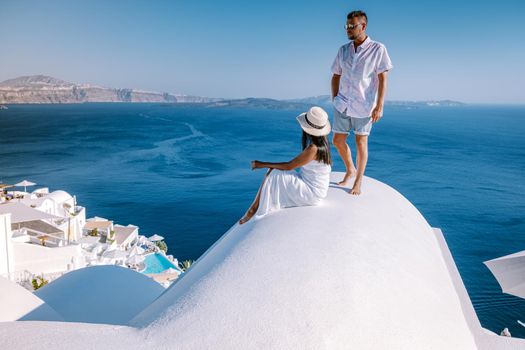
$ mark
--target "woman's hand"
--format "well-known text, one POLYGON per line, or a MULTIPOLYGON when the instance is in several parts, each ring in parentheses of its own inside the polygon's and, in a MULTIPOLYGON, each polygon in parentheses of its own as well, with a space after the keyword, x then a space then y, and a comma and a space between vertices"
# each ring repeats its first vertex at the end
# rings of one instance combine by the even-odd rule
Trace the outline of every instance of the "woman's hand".
POLYGON ((261 168, 260 163, 259 161, 255 160, 254 159, 251 163, 251 169, 253 170, 261 168))

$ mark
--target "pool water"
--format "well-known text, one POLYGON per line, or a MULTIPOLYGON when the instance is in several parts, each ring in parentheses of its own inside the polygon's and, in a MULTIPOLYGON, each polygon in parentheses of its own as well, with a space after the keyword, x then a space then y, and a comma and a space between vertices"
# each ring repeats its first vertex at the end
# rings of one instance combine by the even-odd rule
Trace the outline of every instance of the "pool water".
POLYGON ((145 270, 141 271, 142 273, 147 274, 155 274, 160 273, 170 268, 179 269, 172 263, 163 255, 158 253, 150 254, 145 256, 144 262, 146 266, 145 270))

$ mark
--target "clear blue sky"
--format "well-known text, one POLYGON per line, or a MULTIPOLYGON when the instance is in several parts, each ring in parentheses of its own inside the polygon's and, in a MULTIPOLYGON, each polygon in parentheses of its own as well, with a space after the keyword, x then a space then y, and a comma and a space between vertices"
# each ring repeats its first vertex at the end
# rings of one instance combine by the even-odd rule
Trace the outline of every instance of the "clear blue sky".
POLYGON ((478 103, 525 103, 525 89, 521 86, 525 78, 525 0, 482 1, 467 0, 413 1, 229 1, 214 0, 126 1, 115 0, 99 1, 48 1, 0 0, 0 80, 31 74, 45 74, 73 82, 97 84, 110 87, 131 88, 215 97, 252 97, 295 98, 329 93, 330 66, 339 46, 347 42, 344 26, 346 13, 354 9, 365 10, 369 17, 368 36, 386 45, 394 65, 391 75, 387 99, 396 100, 452 99, 478 103))

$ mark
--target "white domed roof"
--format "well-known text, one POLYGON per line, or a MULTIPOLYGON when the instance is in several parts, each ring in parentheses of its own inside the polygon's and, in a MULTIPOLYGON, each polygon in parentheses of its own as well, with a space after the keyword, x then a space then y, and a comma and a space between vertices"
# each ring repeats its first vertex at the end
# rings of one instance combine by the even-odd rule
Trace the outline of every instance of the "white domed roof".
POLYGON ((0 276, 0 322, 4 322, 20 320, 38 320, 59 321, 63 319, 51 308, 45 302, 26 289, 16 283, 0 276))
POLYGON ((126 268, 110 265, 105 266, 96 266, 84 268, 70 272, 36 291, 35 294, 51 306, 67 321, 116 324, 125 324, 140 311, 149 304, 163 292, 164 288, 156 282, 142 274, 126 268))
POLYGON ((62 190, 56 190, 58 191, 54 191, 44 197, 52 199, 57 203, 62 203, 71 199, 72 198, 73 198, 70 194, 62 190))
MULTIPOLYGON (((327 198, 320 206, 284 209, 241 226, 236 224, 176 283, 132 321, 132 325, 143 327, 155 335, 155 341, 165 341, 177 334, 173 344, 180 348, 252 348, 255 343, 264 348, 361 349, 476 349, 475 344, 432 228, 412 204, 389 186, 365 177, 362 196, 350 196, 347 189, 332 185, 327 198)), ((332 174, 332 181, 341 179, 342 173, 332 174)))

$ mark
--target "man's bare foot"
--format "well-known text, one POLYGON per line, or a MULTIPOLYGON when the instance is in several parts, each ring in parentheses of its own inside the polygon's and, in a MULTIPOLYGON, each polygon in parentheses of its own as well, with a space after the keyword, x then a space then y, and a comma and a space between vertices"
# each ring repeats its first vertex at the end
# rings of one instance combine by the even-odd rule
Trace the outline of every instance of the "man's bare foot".
POLYGON ((254 208, 250 208, 243 217, 239 220, 239 224, 241 225, 247 222, 252 218, 256 211, 254 208))
POLYGON ((347 183, 349 179, 355 176, 357 172, 355 168, 349 172, 346 173, 342 181, 341 181, 336 184, 343 186, 347 183))
POLYGON ((356 181, 353 186, 349 193, 353 195, 360 195, 361 193, 361 182, 358 182, 356 181))

